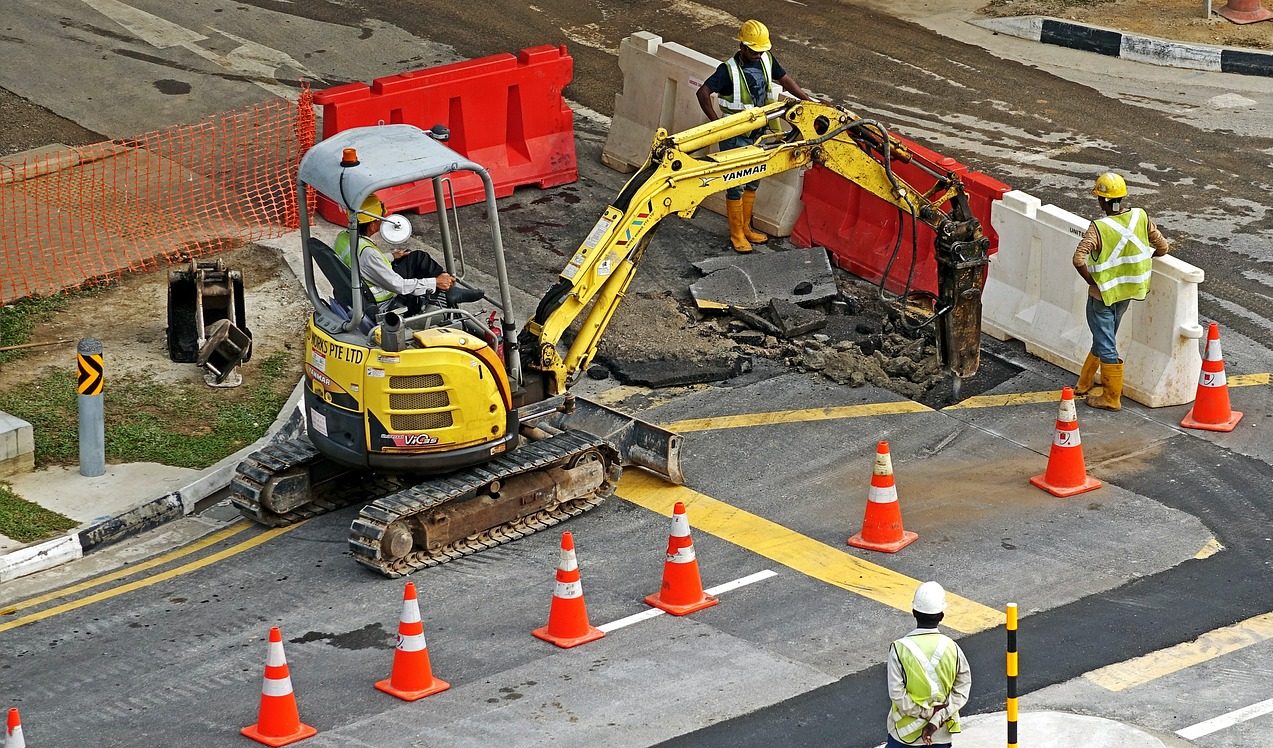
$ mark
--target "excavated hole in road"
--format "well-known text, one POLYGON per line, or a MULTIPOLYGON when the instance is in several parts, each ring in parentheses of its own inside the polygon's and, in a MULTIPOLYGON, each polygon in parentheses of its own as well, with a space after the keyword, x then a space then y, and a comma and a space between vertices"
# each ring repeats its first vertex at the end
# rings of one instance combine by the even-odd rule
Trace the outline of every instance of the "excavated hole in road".
MULTIPOLYGON (((828 379, 851 388, 869 384, 938 409, 956 402, 952 377, 942 372, 932 325, 911 331, 901 324, 899 313, 879 299, 877 286, 836 269, 838 298, 802 311, 796 310, 796 327, 815 325, 817 329, 783 338, 779 330, 793 328, 793 319, 777 320, 773 309, 762 308, 730 314, 702 312, 667 292, 630 294, 615 316, 588 374, 595 379, 612 375, 621 383, 657 388, 723 381, 748 373, 765 361, 799 371, 818 372, 828 379)), ((1021 368, 983 349, 977 374, 960 382, 959 399, 984 393, 1021 372, 1021 368)))

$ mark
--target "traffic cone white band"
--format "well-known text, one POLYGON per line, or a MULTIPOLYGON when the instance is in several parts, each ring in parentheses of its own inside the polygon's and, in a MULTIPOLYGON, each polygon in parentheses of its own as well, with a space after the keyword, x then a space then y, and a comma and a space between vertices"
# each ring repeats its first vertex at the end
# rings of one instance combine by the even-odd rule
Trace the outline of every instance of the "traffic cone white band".
POLYGON ((675 537, 690 537, 690 528, 687 514, 674 514, 672 520, 672 527, 670 532, 670 536, 675 537))
POLYGON ((696 558, 694 548, 692 544, 677 549, 675 553, 671 553, 667 555, 667 562, 681 564, 693 562, 696 558))
POLYGON ((281 697, 291 695, 293 690, 289 675, 282 678, 268 678, 264 679, 262 690, 262 695, 272 697, 281 697))
POLYGON ((1215 388, 1224 387, 1228 384, 1225 370, 1221 369, 1220 371, 1216 372, 1201 371, 1199 385, 1203 387, 1211 387, 1215 388))
POLYGON ((18 725, 8 732, 7 738, 4 744, 7 748, 25 748, 25 741, 21 725, 18 725))
POLYGON ((1221 343, 1218 338, 1213 340, 1208 340, 1205 348, 1204 359, 1210 361, 1223 361, 1222 356, 1221 343))
POLYGON ((891 462, 891 455, 887 452, 881 453, 877 452, 874 463, 873 470, 874 475, 881 476, 893 474, 891 462))
POLYGON ((1077 421, 1077 415, 1074 400, 1070 399, 1064 399, 1060 401, 1058 412, 1057 420, 1063 422, 1073 422, 1077 421))
POLYGON ((421 618, 417 601, 416 599, 406 599, 403 603, 400 619, 400 623, 417 623, 421 621, 421 618))
POLYGON ((426 644, 425 635, 421 634, 406 635, 398 634, 397 650, 405 652, 418 652, 426 649, 426 644))
POLYGON ((555 597, 563 599, 570 599, 579 598, 583 596, 581 582, 579 581, 568 582, 558 581, 556 584, 555 597))
POLYGON ((893 503, 898 501, 898 497, 895 485, 891 486, 882 487, 871 485, 868 492, 868 501, 876 503, 893 503))
POLYGON ((558 569, 561 571, 571 572, 578 569, 578 565, 576 555, 573 549, 562 549, 558 569))
POLYGON ((1081 445, 1081 438, 1079 429, 1069 430, 1065 430, 1057 429, 1054 434, 1053 446, 1062 447, 1075 447, 1081 445))
POLYGON ((270 642, 268 649, 266 667, 280 667, 286 665, 286 661, 283 646, 281 641, 277 642, 270 642))

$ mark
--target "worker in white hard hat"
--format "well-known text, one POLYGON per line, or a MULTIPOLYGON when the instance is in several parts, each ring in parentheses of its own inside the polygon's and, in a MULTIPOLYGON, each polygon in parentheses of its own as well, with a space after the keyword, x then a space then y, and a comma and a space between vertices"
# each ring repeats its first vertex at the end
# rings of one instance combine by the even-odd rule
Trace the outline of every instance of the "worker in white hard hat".
MULTIPOLYGON (((766 26, 758 20, 745 20, 738 32, 739 49, 732 57, 722 62, 715 71, 699 88, 696 94, 702 110, 710 120, 776 101, 782 89, 800 100, 813 100, 778 62, 771 52, 770 34, 766 26), (724 114, 718 114, 712 104, 712 94, 717 95, 719 105, 724 114)), ((752 244, 768 242, 768 236, 752 227, 751 222, 758 181, 753 181, 744 185, 728 187, 726 194, 731 246, 742 254, 753 250, 752 244)), ((718 145, 722 151, 754 143, 765 130, 761 127, 751 133, 724 140, 718 145)))
POLYGON ((887 722, 887 748, 916 745, 935 746, 951 746, 952 734, 960 732, 959 711, 968 701, 971 685, 971 673, 966 657, 957 644, 937 629, 946 609, 946 592, 938 582, 928 581, 917 587, 912 604, 912 613, 916 621, 916 629, 891 644, 887 662, 888 693, 892 703, 887 722))
POLYGON ((1105 172, 1097 177, 1092 191, 1104 216, 1092 222, 1081 239, 1073 256, 1073 265, 1088 285, 1086 316, 1093 340, 1073 393, 1086 398, 1086 404, 1095 408, 1117 411, 1121 409, 1124 363, 1116 348, 1116 336, 1124 313, 1132 300, 1144 300, 1149 289, 1153 257, 1167 255, 1170 246, 1143 208, 1131 208, 1123 205, 1128 192, 1125 179, 1117 173, 1105 172), (1102 384, 1095 385, 1095 377, 1099 370, 1102 384))
MULTIPOLYGON (((454 278, 426 252, 395 246, 390 253, 385 251, 369 238, 378 233, 386 211, 381 200, 374 193, 364 201, 357 215, 359 269, 378 311, 382 313, 398 307, 405 307, 408 316, 421 313, 423 306, 422 297, 437 291, 447 291, 454 283, 454 278)), ((340 231, 332 250, 347 267, 351 264, 348 231, 340 231)))

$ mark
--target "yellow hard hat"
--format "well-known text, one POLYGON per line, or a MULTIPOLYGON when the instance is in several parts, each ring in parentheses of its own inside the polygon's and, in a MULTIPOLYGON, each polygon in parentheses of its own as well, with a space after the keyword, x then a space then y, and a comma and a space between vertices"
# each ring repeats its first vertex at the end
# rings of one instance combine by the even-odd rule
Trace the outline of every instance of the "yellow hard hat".
POLYGON ((757 52, 763 52, 771 49, 770 36, 767 28, 762 22, 755 20, 747 20, 741 25, 737 39, 751 49, 757 52))
POLYGON ((1113 172, 1106 172, 1097 177, 1091 194, 1099 197, 1113 200, 1124 198, 1127 194, 1126 182, 1122 176, 1113 172))
POLYGON ((366 198, 363 203, 360 211, 357 216, 357 222, 360 224, 370 223, 379 220, 385 216, 385 209, 383 204, 379 198, 372 194, 366 198))

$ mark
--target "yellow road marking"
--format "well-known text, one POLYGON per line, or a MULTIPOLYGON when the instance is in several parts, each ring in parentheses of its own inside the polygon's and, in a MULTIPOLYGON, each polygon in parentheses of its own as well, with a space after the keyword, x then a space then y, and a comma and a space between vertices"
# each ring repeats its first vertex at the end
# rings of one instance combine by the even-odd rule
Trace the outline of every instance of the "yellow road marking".
POLYGON ((0 615, 9 615, 23 609, 36 606, 57 598, 64 597, 93 588, 112 581, 130 576, 147 569, 162 565, 220 542, 245 530, 252 525, 242 521, 238 521, 230 526, 173 551, 137 564, 130 565, 104 575, 0 608, 0 615))
POLYGON ((1200 560, 1208 558, 1226 549, 1215 537, 1211 537, 1195 555, 1194 558, 1200 560))
POLYGON ((1050 391, 976 396, 965 399, 959 403, 947 406, 941 410, 955 410, 1033 404, 1058 401, 1060 397, 1060 389, 1050 391))
POLYGON ((1112 664, 1085 674, 1086 679, 1110 691, 1122 691, 1238 650, 1273 638, 1273 613, 1266 613, 1201 635, 1196 640, 1180 644, 1120 663, 1112 664))
POLYGON ((1227 379, 1228 386, 1241 387, 1246 386, 1265 385, 1269 384, 1271 380, 1271 373, 1255 373, 1253 374, 1243 374, 1228 376, 1227 379))
POLYGON ((932 408, 913 401, 900 401, 896 402, 872 403, 858 405, 766 412, 683 420, 662 424, 664 428, 680 433, 709 430, 851 418, 922 412, 933 412, 932 408))
MULTIPOLYGON (((692 419, 663 423, 663 427, 678 433, 840 419, 926 412, 936 412, 932 408, 913 401, 898 401, 845 406, 753 413, 692 419)), ((974 396, 940 410, 944 411, 1036 404, 1059 401, 1061 388, 1046 391, 974 396)), ((1235 387, 1266 385, 1273 381, 1271 373, 1229 375, 1228 384, 1235 387)))
POLYGON ((271 529, 238 544, 172 569, 110 589, 56 606, 13 620, 0 623, 0 632, 2 632, 42 620, 165 581, 200 569, 265 543, 304 524, 303 522, 295 525, 271 529))
MULTIPOLYGON (((684 487, 668 484, 642 470, 624 471, 618 491, 621 498, 665 516, 671 516, 676 501, 684 502, 690 511, 692 526, 814 578, 909 613, 914 591, 920 581, 859 558, 721 501, 684 487)), ((973 633, 1003 624, 1004 613, 948 592, 949 605, 944 623, 963 633, 973 633)))

